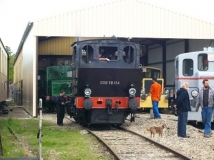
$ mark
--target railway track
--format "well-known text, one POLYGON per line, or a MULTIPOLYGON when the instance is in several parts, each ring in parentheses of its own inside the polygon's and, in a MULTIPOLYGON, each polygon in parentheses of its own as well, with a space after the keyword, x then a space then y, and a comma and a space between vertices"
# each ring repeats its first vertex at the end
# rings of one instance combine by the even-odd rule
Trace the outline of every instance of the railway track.
MULTIPOLYGON (((111 130, 108 125, 107 127, 90 127, 94 129, 85 128, 88 132, 95 136, 99 141, 105 145, 115 158, 115 159, 122 160, 146 160, 144 159, 151 160, 162 160, 160 159, 167 160, 191 160, 192 158, 187 156, 157 142, 149 138, 130 130, 128 130, 122 127, 111 127, 111 130)), ((72 120, 68 118, 65 119, 69 119, 71 122, 72 120)))
POLYGON ((107 146, 107 147, 115 157, 115 159, 124 160, 145 160, 143 159, 151 160, 156 160, 154 159, 161 160, 161 159, 165 160, 169 159, 170 160, 180 160, 178 159, 186 160, 190 160, 191 158, 186 156, 159 143, 132 131, 119 127, 120 128, 113 128, 110 130, 100 131, 96 131, 88 129, 87 130, 96 137, 104 144, 107 146))

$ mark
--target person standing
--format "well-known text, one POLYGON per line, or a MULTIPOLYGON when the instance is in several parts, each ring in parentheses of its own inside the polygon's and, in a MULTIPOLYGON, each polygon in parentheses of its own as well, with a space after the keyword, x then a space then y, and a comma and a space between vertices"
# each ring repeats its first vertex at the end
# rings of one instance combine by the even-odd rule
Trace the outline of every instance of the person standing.
POLYGON ((175 105, 175 109, 177 110, 178 120, 177 131, 178 137, 189 138, 186 133, 186 127, 188 119, 188 111, 191 111, 190 105, 190 101, 188 92, 187 92, 189 85, 187 82, 184 82, 181 86, 181 88, 177 91, 176 96, 177 94, 175 105))
POLYGON ((152 78, 152 82, 154 83, 150 86, 150 93, 148 94, 151 94, 151 98, 153 107, 154 119, 156 119, 161 118, 158 108, 158 104, 160 100, 161 96, 162 88, 160 84, 158 83, 157 82, 157 78, 152 78))
POLYGON ((208 138, 212 135, 211 130, 211 123, 213 111, 214 101, 214 91, 213 89, 209 87, 209 81, 206 79, 202 80, 203 88, 201 89, 197 98, 197 105, 198 103, 197 109, 197 111, 199 106, 203 107, 202 108, 202 112, 201 113, 202 117, 202 121, 204 125, 204 137, 208 138))
POLYGON ((57 115, 57 124, 61 126, 62 124, 63 126, 63 122, 65 111, 65 102, 66 100, 64 96, 65 96, 65 91, 63 90, 61 90, 60 95, 56 97, 56 101, 57 115))

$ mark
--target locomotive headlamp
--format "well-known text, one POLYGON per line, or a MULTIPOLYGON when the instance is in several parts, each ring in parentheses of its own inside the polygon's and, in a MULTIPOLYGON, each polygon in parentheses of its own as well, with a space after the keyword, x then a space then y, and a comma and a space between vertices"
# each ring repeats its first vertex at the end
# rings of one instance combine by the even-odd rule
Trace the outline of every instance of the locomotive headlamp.
POLYGON ((130 88, 129 91, 130 96, 135 96, 136 92, 136 89, 134 88, 130 88))
POLYGON ((146 100, 146 96, 147 97, 145 93, 145 89, 143 89, 145 88, 141 89, 141 93, 140 96, 142 100, 146 100))
POLYGON ((194 98, 198 96, 198 91, 194 90, 191 92, 192 97, 194 98))
POLYGON ((141 94, 145 94, 145 89, 141 89, 141 94))
POLYGON ((90 96, 92 92, 90 88, 87 88, 84 90, 85 96, 90 96))

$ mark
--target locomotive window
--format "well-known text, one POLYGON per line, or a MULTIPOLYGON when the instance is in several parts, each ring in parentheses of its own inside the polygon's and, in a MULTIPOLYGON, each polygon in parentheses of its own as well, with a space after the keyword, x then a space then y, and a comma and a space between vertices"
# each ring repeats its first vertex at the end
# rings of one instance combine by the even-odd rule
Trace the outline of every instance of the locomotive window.
POLYGON ((193 60, 191 59, 184 59, 183 62, 183 75, 186 76, 192 76, 193 74, 193 60))
POLYGON ((201 71, 207 71, 208 69, 208 58, 207 54, 199 54, 198 57, 198 70, 201 71))
POLYGON ((134 51, 133 47, 129 46, 128 46, 124 48, 123 53, 124 51, 123 58, 124 62, 130 64, 128 63, 132 63, 134 59, 134 51))
POLYGON ((86 63, 91 63, 93 60, 94 51, 92 47, 93 46, 87 45, 85 45, 82 49, 82 60, 86 63))
POLYGON ((104 46, 100 46, 99 49, 99 58, 108 58, 110 60, 117 60, 118 59, 117 48, 117 47, 104 46))
POLYGON ((159 78, 160 78, 160 71, 155 69, 153 69, 151 70, 152 74, 151 72, 152 77, 159 78))

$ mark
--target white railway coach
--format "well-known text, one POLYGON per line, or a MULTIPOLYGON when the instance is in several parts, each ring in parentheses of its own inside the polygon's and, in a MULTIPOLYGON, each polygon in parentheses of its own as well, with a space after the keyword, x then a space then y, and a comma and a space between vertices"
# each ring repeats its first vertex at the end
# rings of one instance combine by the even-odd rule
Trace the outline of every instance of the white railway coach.
POLYGON ((188 92, 190 97, 191 106, 191 110, 188 114, 188 120, 191 121, 201 122, 202 121, 201 112, 201 108, 200 106, 198 110, 196 110, 197 105, 196 100, 196 98, 198 95, 199 90, 203 87, 202 81, 205 79, 209 80, 210 87, 214 89, 214 48, 210 47, 208 47, 201 51, 192 52, 179 54, 179 55, 175 57, 175 88, 176 92, 180 87, 183 82, 188 82, 189 84, 189 88, 188 92))

